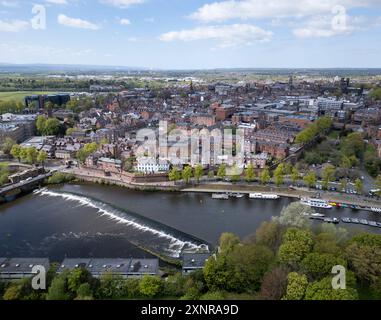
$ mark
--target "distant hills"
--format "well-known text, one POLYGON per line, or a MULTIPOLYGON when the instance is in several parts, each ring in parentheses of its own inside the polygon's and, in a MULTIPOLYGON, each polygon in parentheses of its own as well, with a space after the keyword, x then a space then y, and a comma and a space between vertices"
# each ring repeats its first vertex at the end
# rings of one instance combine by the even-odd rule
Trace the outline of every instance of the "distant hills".
POLYGON ((334 76, 366 75, 368 76, 381 75, 381 68, 293 68, 228 68, 197 70, 167 70, 153 69, 141 67, 115 66, 89 65, 44 64, 18 64, 0 63, 0 73, 31 74, 104 74, 127 73, 133 74, 140 73, 152 73, 157 74, 161 73, 168 74, 212 74, 235 73, 248 73, 266 75, 311 75, 334 76))
POLYGON ((120 66, 79 65, 41 64, 14 64, 0 63, 0 73, 64 73, 71 72, 78 73, 82 72, 89 73, 94 72, 98 73, 111 72, 126 72, 147 71, 147 68, 139 68, 120 66))

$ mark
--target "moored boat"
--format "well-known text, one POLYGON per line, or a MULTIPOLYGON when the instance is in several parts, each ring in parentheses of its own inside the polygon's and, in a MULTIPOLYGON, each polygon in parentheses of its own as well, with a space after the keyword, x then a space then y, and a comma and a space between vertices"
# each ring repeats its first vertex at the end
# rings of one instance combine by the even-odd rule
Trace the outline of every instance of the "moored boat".
POLYGON ((231 193, 230 192, 229 197, 238 198, 243 198, 244 196, 244 194, 238 193, 231 193))
POLYGON ((281 198, 278 195, 274 194, 269 194, 255 193, 251 193, 249 196, 250 199, 258 199, 271 200, 275 200, 281 198))
POLYGON ((316 208, 328 209, 332 209, 332 205, 330 205, 327 201, 319 199, 309 198, 302 198, 302 199, 300 202, 305 205, 316 208))
POLYGON ((220 193, 221 194, 212 194, 212 199, 221 200, 227 200, 229 199, 229 195, 228 194, 224 194, 220 193))

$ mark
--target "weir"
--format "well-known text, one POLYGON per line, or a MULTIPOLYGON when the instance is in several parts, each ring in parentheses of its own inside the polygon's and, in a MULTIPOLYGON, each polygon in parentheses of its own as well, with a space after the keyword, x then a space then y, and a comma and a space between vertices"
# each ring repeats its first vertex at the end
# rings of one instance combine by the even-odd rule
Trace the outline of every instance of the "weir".
POLYGON ((169 245, 168 250, 173 250, 174 248, 178 248, 174 257, 177 258, 181 253, 185 249, 193 251, 210 251, 212 248, 211 244, 201 239, 151 219, 129 211, 114 206, 108 203, 83 195, 72 193, 52 191, 45 188, 46 189, 36 190, 34 193, 38 195, 54 197, 60 197, 67 200, 79 202, 81 204, 98 210, 101 215, 131 227, 142 232, 147 232, 162 239, 169 241, 169 245))

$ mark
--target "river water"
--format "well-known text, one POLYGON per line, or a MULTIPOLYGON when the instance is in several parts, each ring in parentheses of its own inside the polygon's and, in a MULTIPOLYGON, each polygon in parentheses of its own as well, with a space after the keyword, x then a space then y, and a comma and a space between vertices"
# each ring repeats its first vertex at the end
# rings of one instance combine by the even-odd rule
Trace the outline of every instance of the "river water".
MULTIPOLYGON (((255 232, 263 221, 270 220, 272 216, 279 215, 283 207, 296 200, 285 198, 274 201, 252 200, 244 198, 225 201, 211 199, 211 194, 147 192, 133 191, 120 187, 85 184, 72 184, 63 186, 42 189, 0 207, 0 256, 15 257, 47 256, 53 261, 59 261, 66 257, 106 257, 111 258, 122 257, 151 257, 152 255, 141 248, 170 257, 176 257, 185 249, 211 248, 216 245, 222 232, 232 232, 243 238, 255 232)), ((381 222, 381 214, 345 209, 324 210, 328 217, 357 217, 381 222)), ((354 231, 360 230, 381 233, 381 229, 363 226, 340 224, 344 227, 354 231)))

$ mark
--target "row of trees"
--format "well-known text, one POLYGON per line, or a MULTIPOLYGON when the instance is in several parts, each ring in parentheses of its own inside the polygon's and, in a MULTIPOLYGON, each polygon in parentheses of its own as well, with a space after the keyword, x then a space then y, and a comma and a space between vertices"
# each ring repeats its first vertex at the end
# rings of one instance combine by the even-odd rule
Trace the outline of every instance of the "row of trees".
MULTIPOLYGON (((268 168, 263 170, 257 178, 253 165, 249 164, 242 175, 234 172, 238 172, 237 168, 232 168, 230 177, 233 182, 239 182, 243 176, 246 182, 252 182, 258 179, 261 184, 265 185, 273 180, 278 187, 284 184, 287 176, 293 184, 297 183, 300 179, 301 175, 297 168, 288 163, 282 163, 277 166, 273 173, 273 176, 268 168)), ((198 183, 204 174, 203 166, 198 165, 193 168, 187 165, 181 172, 177 167, 173 167, 169 174, 169 179, 172 181, 177 181, 182 180, 187 183, 194 177, 198 183)), ((326 190, 331 182, 335 181, 335 174, 336 168, 331 165, 327 165, 323 170, 322 175, 322 187, 326 190)), ((303 177, 303 181, 310 189, 316 186, 318 179, 317 175, 315 171, 310 171, 303 177)), ((227 176, 227 168, 225 164, 219 166, 217 173, 217 177, 224 180, 227 176)), ((363 183, 361 179, 357 179, 355 183, 356 192, 363 193, 363 183)), ((346 190, 347 186, 347 180, 342 179, 340 185, 341 189, 346 190)), ((208 175, 209 178, 214 177, 214 172, 210 171, 208 175)))
POLYGON ((76 300, 103 299, 188 299, 192 300, 203 299, 213 300, 232 299, 295 300, 353 300, 362 298, 373 299, 381 299, 381 235, 362 233, 350 233, 345 229, 329 224, 322 224, 320 228, 311 229, 311 221, 301 213, 305 212, 313 214, 314 210, 299 203, 293 203, 282 211, 280 216, 263 223, 254 234, 242 240, 233 234, 225 233, 220 238, 218 252, 209 258, 203 271, 199 271, 187 276, 174 272, 166 279, 150 276, 146 276, 141 279, 123 279, 109 273, 102 275, 100 279, 94 279, 87 270, 79 268, 56 275, 53 268, 48 277, 48 290, 40 292, 32 291, 28 280, 12 283, 3 288, 3 298, 10 300, 21 299, 76 300), (339 265, 346 269, 346 289, 335 290, 332 286, 332 268, 339 265))
POLYGON ((13 100, 8 100, 10 101, 0 101, 0 114, 9 113, 21 113, 24 109, 24 104, 21 102, 17 102, 13 100))
POLYGON ((41 164, 43 165, 46 161, 48 154, 43 150, 38 151, 35 147, 23 147, 17 144, 15 144, 11 149, 10 154, 16 159, 20 162, 23 162, 29 164, 41 164))
POLYGON ((322 117, 317 120, 311 124, 305 129, 296 136, 296 138, 295 142, 299 144, 308 144, 320 134, 324 134, 325 133, 331 128, 333 123, 331 118, 326 117, 322 117))

